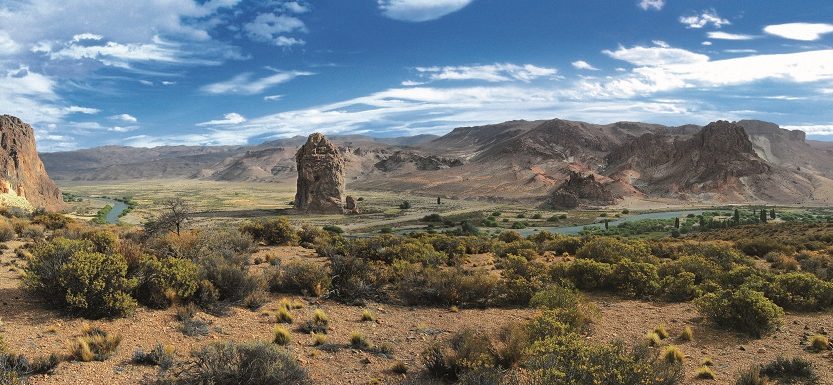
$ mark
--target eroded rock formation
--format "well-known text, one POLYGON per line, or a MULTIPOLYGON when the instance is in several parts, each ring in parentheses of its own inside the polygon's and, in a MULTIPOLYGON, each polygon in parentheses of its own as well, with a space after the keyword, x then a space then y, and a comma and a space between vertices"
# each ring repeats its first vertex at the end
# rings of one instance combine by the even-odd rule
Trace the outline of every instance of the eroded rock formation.
POLYGON ((296 152, 296 159, 298 175, 295 202, 296 209, 309 213, 338 214, 343 213, 343 200, 345 185, 345 160, 335 145, 330 142, 320 133, 314 133, 309 136, 307 142, 296 152))
MULTIPOLYGON (((3 114, 0 118, 0 183, 2 195, 13 195, 18 198, 24 198, 34 208, 42 208, 52 211, 60 210, 63 206, 63 201, 58 187, 48 176, 36 150, 34 133, 31 127, 16 117, 3 114)), ((4 199, 4 203, 19 200, 17 199, 4 199)))
POLYGON ((558 208, 575 208, 582 204, 601 205, 609 205, 614 204, 616 200, 616 196, 601 183, 596 180, 593 173, 583 177, 580 173, 571 171, 569 178, 552 192, 549 202, 551 206, 558 208))
POLYGON ((357 214, 360 213, 357 200, 352 196, 348 195, 346 198, 345 206, 345 210, 349 213, 353 214, 357 214))

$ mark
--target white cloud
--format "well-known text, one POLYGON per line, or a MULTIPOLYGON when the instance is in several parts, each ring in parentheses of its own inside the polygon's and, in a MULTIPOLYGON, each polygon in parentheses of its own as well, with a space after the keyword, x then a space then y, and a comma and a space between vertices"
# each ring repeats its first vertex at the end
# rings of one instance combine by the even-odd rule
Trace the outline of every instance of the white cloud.
POLYGON ((131 62, 162 62, 170 64, 181 63, 186 60, 181 56, 180 45, 164 41, 156 36, 151 43, 143 44, 122 44, 110 41, 97 45, 79 44, 80 41, 74 38, 59 49, 48 53, 49 57, 54 60, 68 59, 73 60, 88 59, 98 61, 106 65, 125 68, 129 68, 131 62))
POLYGON ((478 80, 490 82, 497 82, 516 81, 529 82, 535 79, 546 77, 550 77, 556 74, 558 70, 551 68, 539 67, 531 64, 519 65, 508 63, 498 63, 489 65, 429 67, 417 67, 416 70, 420 73, 426 75, 432 80, 478 80))
POLYGON ((282 14, 270 13, 261 13, 253 21, 244 25, 243 28, 249 37, 255 40, 269 42, 277 45, 284 44, 283 46, 293 45, 295 44, 285 44, 291 41, 297 44, 302 41, 282 36, 284 34, 298 32, 306 32, 307 29, 303 21, 296 17, 282 14))
POLYGON ((821 23, 786 23, 788 24, 770 25, 765 27, 763 32, 787 39, 803 41, 815 41, 820 39, 825 34, 833 32, 833 25, 821 23))
POLYGON ((177 83, 174 81, 162 81, 161 84, 167 86, 175 85, 177 83))
POLYGON ((274 45, 281 47, 289 47, 297 45, 304 45, 306 41, 292 37, 282 36, 278 36, 275 40, 274 45))
POLYGON ((213 120, 197 124, 197 126, 212 126, 233 125, 240 124, 246 122, 247 120, 245 117, 238 113, 233 112, 231 113, 224 114, 223 119, 217 120, 213 120))
POLYGON ((0 31, 0 56, 8 56, 12 55, 16 53, 20 50, 20 45, 15 42, 9 35, 6 31, 0 31))
POLYGON ((603 53, 615 59, 625 61, 638 66, 654 66, 680 64, 701 63, 709 60, 708 56, 701 54, 691 52, 683 49, 673 48, 662 42, 654 42, 656 46, 652 47, 635 46, 630 48, 620 46, 616 51, 604 50, 603 53))
POLYGON ((766 80, 796 83, 808 83, 833 80, 833 49, 783 54, 759 55, 712 61, 706 56, 695 61, 637 60, 642 64, 628 74, 601 81, 580 81, 574 89, 567 92, 574 98, 627 98, 687 88, 714 88, 745 84, 766 80))
POLYGON ((470 4, 474 0, 378 0, 378 6, 384 16, 396 20, 414 22, 421 22, 435 20, 454 12, 458 11, 470 4))
POLYGON ((686 25, 687 28, 694 29, 699 29, 705 27, 710 24, 715 28, 721 28, 722 26, 731 24, 729 20, 721 18, 714 10, 707 10, 698 15, 681 16, 679 20, 682 24, 686 25))
POLYGON ((111 121, 112 120, 117 120, 125 122, 135 123, 139 121, 138 120, 137 118, 129 114, 125 113, 124 113, 122 114, 121 114, 110 116, 111 121))
POLYGON ((99 109, 86 107, 76 106, 70 106, 64 109, 64 110, 69 113, 76 113, 87 114, 91 115, 99 113, 100 111, 99 109))
POLYGON ((402 81, 401 84, 403 86, 409 87, 422 85, 426 83, 424 82, 422 82, 410 80, 405 80, 407 81, 402 81))
POLYGON ((703 41, 701 44, 701 45, 706 46, 711 46, 713 43, 709 41, 703 41))
POLYGON ((584 70, 598 71, 598 68, 596 68, 587 62, 583 60, 579 60, 571 63, 573 67, 577 69, 584 70))
POLYGON ((108 128, 108 131, 121 133, 130 132, 135 130, 139 128, 138 126, 115 126, 108 128))
POLYGON ((283 99, 284 95, 266 95, 268 96, 264 96, 263 99, 265 101, 278 101, 283 99))
POLYGON ((825 125, 789 125, 781 126, 781 128, 792 130, 799 130, 803 131, 809 135, 815 135, 824 136, 833 135, 833 124, 829 124, 825 125))
POLYGON ((98 41, 103 39, 103 36, 98 34, 88 33, 80 33, 82 34, 77 34, 72 37, 72 41, 74 42, 78 42, 88 40, 98 41))
POLYGON ((738 34, 728 33, 720 31, 712 31, 707 34, 708 38, 713 39, 721 40, 725 40, 742 41, 755 39, 755 36, 743 34, 738 34))
POLYGON ((644 10, 649 10, 651 9, 656 10, 660 10, 664 7, 665 3, 665 0, 641 0, 638 6, 644 10))
POLYGON ((289 1, 281 5, 287 11, 293 13, 300 14, 304 13, 309 12, 310 9, 308 5, 301 3, 297 1, 289 1))
POLYGON ((288 82, 300 76, 310 76, 315 74, 311 72, 299 71, 277 71, 275 74, 260 78, 252 79, 252 73, 244 73, 236 76, 228 80, 207 85, 201 88, 202 91, 211 94, 230 94, 251 95, 258 94, 276 85, 288 82))
POLYGON ((758 51, 754 49, 727 49, 722 52, 731 53, 757 53, 758 51))

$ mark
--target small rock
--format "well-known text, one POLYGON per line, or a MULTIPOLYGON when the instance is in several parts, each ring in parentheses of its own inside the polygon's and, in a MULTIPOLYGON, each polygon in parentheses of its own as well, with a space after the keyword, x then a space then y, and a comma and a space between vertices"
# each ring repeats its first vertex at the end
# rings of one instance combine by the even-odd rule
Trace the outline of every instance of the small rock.
POLYGON ((766 348, 760 347, 757 351, 759 354, 766 353, 766 348))
POLYGON ((740 345, 739 344, 738 349, 742 351, 746 351, 746 348, 744 346, 740 345))

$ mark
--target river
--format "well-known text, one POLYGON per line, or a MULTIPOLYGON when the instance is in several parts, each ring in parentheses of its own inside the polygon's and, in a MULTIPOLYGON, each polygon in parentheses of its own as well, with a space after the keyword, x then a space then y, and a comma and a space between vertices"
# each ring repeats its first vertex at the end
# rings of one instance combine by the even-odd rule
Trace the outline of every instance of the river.
POLYGON ((112 209, 108 213, 105 218, 105 222, 109 224, 115 224, 119 223, 121 213, 128 209, 128 205, 123 202, 115 200, 108 199, 108 204, 112 206, 112 209))
MULTIPOLYGON (((683 218, 690 214, 699 215, 707 211, 715 211, 713 210, 686 210, 682 211, 656 212, 638 214, 621 218, 614 219, 609 222, 609 227, 613 227, 628 222, 652 219, 671 219, 677 217, 683 218)), ((586 228, 604 228, 604 222, 584 225, 565 227, 529 227, 525 229, 517 230, 521 235, 526 236, 542 231, 547 231, 551 233, 562 234, 577 234, 586 228)))

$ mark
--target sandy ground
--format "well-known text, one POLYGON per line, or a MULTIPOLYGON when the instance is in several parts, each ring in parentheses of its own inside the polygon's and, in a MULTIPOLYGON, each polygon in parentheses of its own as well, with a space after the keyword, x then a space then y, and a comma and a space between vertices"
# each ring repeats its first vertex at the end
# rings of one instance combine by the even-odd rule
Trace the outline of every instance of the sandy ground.
MULTIPOLYGON (((375 379, 385 384, 397 384, 401 377, 388 371, 396 361, 403 361, 413 374, 422 370, 419 354, 435 340, 446 338, 458 329, 471 328, 488 332, 508 323, 523 322, 536 314, 531 309, 496 309, 451 311, 439 308, 415 308, 372 303, 365 307, 350 306, 334 302, 289 296, 304 302, 304 308, 293 311, 296 323, 290 328, 293 338, 290 348, 317 384, 365 384, 375 379), (343 346, 339 352, 326 352, 312 346, 312 337, 294 329, 319 308, 323 309, 331 319, 327 342, 343 346), (348 348, 350 336, 355 331, 363 333, 372 344, 388 343, 394 347, 394 358, 388 358, 348 348), (378 316, 377 322, 361 322, 361 313, 366 307, 378 316)), ((91 321, 66 316, 46 308, 40 301, 21 290, 19 275, 13 263, 13 248, 19 246, 19 241, 4 252, 0 261, 0 316, 5 323, 4 334, 7 344, 21 354, 36 355, 66 351, 66 341, 76 335, 83 324, 89 322, 124 338, 117 353, 107 361, 86 363, 63 362, 52 375, 31 378, 31 384, 134 384, 154 378, 157 369, 130 364, 130 359, 136 348, 150 349, 157 343, 175 345, 179 358, 185 358, 191 350, 215 341, 271 340, 275 321, 267 313, 278 309, 278 301, 287 296, 271 295, 268 303, 258 311, 236 308, 223 318, 201 313, 197 316, 210 322, 210 335, 202 337, 187 337, 179 331, 174 309, 162 310, 138 309, 133 316, 111 320, 91 321)), ((591 338, 600 341, 623 340, 636 343, 657 325, 664 324, 674 337, 688 324, 694 328, 694 341, 682 343, 670 338, 668 343, 677 344, 686 354, 686 383, 711 383, 693 378, 693 374, 702 358, 710 357, 715 361, 716 384, 733 383, 738 373, 755 363, 767 362, 779 355, 803 357, 814 362, 822 378, 822 384, 833 385, 833 357, 832 353, 815 354, 804 351, 803 335, 824 330, 833 332, 833 312, 804 314, 788 314, 781 329, 766 338, 757 340, 738 334, 715 329, 702 319, 690 303, 672 304, 625 300, 608 295, 592 295, 588 296, 601 310, 591 338)), ((314 258, 314 253, 298 248, 274 248, 259 251, 254 257, 270 254, 279 258, 314 258)))

